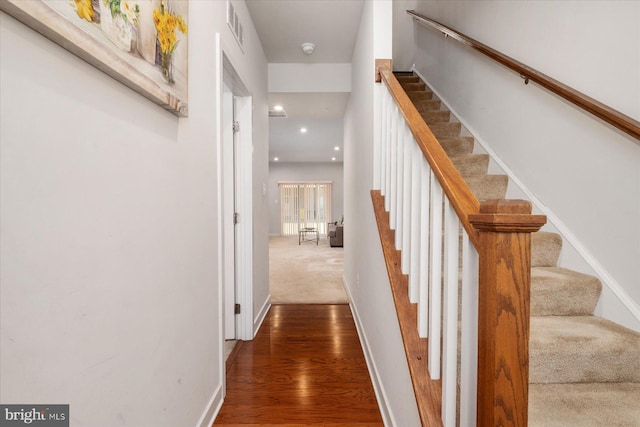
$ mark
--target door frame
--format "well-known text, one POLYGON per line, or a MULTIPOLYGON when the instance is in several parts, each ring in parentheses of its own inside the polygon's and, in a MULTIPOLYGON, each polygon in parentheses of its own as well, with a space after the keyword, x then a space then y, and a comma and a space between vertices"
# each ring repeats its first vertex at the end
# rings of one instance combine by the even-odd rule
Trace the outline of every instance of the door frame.
POLYGON ((225 364, 224 355, 225 327, 225 231, 230 227, 234 228, 233 219, 225 219, 224 210, 224 186, 234 184, 224 180, 224 168, 230 166, 223 161, 223 110, 224 84, 228 86, 236 98, 237 121, 242 124, 237 136, 237 145, 235 202, 237 211, 240 215, 240 221, 235 227, 236 240, 234 260, 236 275, 236 303, 241 304, 241 313, 235 316, 236 328, 236 340, 252 340, 254 335, 253 326, 253 238, 252 181, 252 97, 230 61, 223 51, 219 34, 216 34, 216 101, 217 107, 216 118, 216 146, 218 222, 217 224, 218 238, 217 244, 218 252, 217 262, 218 266, 219 327, 221 344, 220 349, 222 370, 224 375, 225 364))

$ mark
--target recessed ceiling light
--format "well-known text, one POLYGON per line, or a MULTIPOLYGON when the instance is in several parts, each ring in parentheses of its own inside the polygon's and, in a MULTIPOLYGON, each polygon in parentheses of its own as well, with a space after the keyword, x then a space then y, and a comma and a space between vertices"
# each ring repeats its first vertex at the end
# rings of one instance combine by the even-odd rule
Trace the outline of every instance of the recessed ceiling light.
POLYGON ((305 133, 307 132, 307 128, 303 127, 301 129, 300 127, 300 131, 301 133, 305 133))
POLYGON ((275 111, 283 111, 283 106, 281 105, 275 105, 274 108, 275 111))
POLYGON ((274 157, 273 160, 277 162, 278 160, 279 162, 279 158, 278 157, 274 157))
POLYGON ((340 149, 340 147, 339 146, 335 146, 334 149, 335 151, 339 151, 340 149))
POLYGON ((331 160, 334 161, 336 160, 336 157, 332 157, 331 160))

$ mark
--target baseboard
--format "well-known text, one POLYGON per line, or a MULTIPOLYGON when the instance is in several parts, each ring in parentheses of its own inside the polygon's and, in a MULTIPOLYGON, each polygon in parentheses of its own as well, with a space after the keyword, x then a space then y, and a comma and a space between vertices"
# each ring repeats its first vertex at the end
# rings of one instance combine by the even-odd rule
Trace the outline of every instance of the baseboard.
POLYGON ((271 295, 269 294, 266 299, 254 320, 253 337, 254 339, 258 332, 271 306, 271 295))
POLYGON ((619 302, 618 306, 627 310, 629 316, 624 316, 619 313, 606 311, 602 313, 604 317, 622 324, 634 330, 640 330, 640 305, 632 299, 628 293, 598 261, 588 249, 583 245, 566 224, 537 198, 534 194, 499 157, 490 147, 488 143, 475 135, 479 134, 474 128, 467 123, 429 83, 427 79, 416 69, 412 70, 426 83, 439 99, 474 137, 491 158, 508 176, 510 181, 522 191, 540 213, 547 216, 548 223, 552 225, 567 243, 571 245, 576 253, 593 271, 603 284, 619 302), (626 320, 630 317, 635 320, 635 324, 626 320))
POLYGON ((393 416, 391 409, 388 405, 388 400, 372 355, 367 338, 361 323, 357 309, 353 302, 353 299, 346 279, 343 274, 342 280, 349 300, 349 304, 365 358, 376 397, 382 418, 385 426, 393 426, 397 425, 393 416))
POLYGON ((210 399, 206 407, 196 425, 196 427, 211 427, 221 408, 223 402, 222 383, 216 389, 213 395, 210 399))

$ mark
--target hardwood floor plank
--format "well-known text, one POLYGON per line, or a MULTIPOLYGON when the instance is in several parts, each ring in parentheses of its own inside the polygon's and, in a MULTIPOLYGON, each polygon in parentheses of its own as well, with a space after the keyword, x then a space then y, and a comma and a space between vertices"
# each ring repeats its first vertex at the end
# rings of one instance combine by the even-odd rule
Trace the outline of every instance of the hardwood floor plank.
POLYGON ((368 427, 381 427, 383 423, 353 319, 348 305, 273 305, 258 334, 253 341, 244 343, 227 372, 227 395, 213 426, 233 427, 270 426, 289 427, 293 426, 368 427))

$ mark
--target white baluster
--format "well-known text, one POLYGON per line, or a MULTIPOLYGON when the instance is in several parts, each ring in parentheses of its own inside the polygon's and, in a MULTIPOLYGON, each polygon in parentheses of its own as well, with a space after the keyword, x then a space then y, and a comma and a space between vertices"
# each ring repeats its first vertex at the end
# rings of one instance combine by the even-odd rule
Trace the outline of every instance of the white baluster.
POLYGON ((424 338, 428 337, 429 323, 429 299, 430 255, 430 238, 429 234, 430 222, 430 187, 431 171, 428 163, 420 152, 420 167, 421 189, 420 199, 421 203, 420 226, 420 259, 418 318, 418 332, 420 337, 424 338))
POLYGON ((387 89, 383 85, 381 88, 381 107, 380 124, 381 122, 380 131, 381 135, 380 142, 378 162, 374 162, 375 167, 379 167, 379 176, 380 192, 383 197, 386 193, 386 179, 385 175, 386 161, 385 159, 386 155, 386 148, 388 131, 387 126, 387 89))
POLYGON ((422 186, 421 173, 421 153, 416 141, 412 138, 411 149, 411 233, 410 238, 411 246, 410 253, 409 292, 409 298, 411 303, 418 303, 419 297, 420 269, 420 265, 422 260, 420 244, 421 230, 420 226, 421 204, 420 195, 422 186))
POLYGON ((397 173, 396 182, 396 193, 397 191, 396 206, 395 249, 402 250, 403 229, 404 225, 403 221, 404 217, 403 213, 404 193, 404 160, 405 134, 404 129, 406 125, 402 116, 398 112, 398 125, 397 129, 398 133, 398 143, 397 156, 396 160, 397 164, 396 173, 397 173))
POLYGON ((478 332, 477 328, 478 316, 478 301, 479 265, 478 254, 465 230, 463 230, 462 243, 462 278, 461 327, 461 370, 460 393, 460 426, 476 426, 477 381, 477 364, 478 332))
POLYGON ((382 150, 382 174, 381 179, 382 189, 381 194, 386 197, 388 193, 389 184, 388 181, 390 162, 389 156, 390 150, 390 137, 391 133, 390 124, 391 112, 390 114, 391 106, 389 100, 390 96, 387 90, 385 90, 384 102, 385 113, 383 118, 384 128, 384 146, 382 150))
POLYGON ((412 203, 411 198, 412 193, 411 172, 412 165, 411 154, 413 146, 415 146, 415 141, 409 128, 405 123, 405 127, 404 131, 405 141, 403 167, 403 218, 402 255, 401 266, 403 274, 409 274, 410 270, 411 248, 411 207, 412 203))
POLYGON ((397 113, 397 107, 394 105, 392 109, 391 120, 390 169, 389 203, 389 207, 386 208, 390 215, 390 228, 395 230, 396 224, 396 208, 397 204, 396 199, 396 190, 397 186, 396 182, 397 176, 396 170, 397 166, 397 142, 398 138, 397 113))
POLYGON ((430 205, 431 209, 430 218, 430 258, 429 291, 429 346, 428 367, 432 379, 440 379, 441 356, 440 352, 441 346, 441 330, 442 276, 441 272, 442 266, 442 216, 443 190, 431 170, 431 198, 430 205))
POLYGON ((444 294, 443 336, 442 397, 442 419, 444 427, 455 427, 457 412, 457 352, 458 330, 458 256, 459 222, 456 212, 445 197, 444 210, 444 294))
POLYGON ((381 186, 380 182, 381 178, 380 159, 381 143, 384 133, 384 128, 382 119, 384 116, 384 106, 383 91, 386 91, 382 83, 374 85, 374 105, 376 106, 374 114, 374 122, 377 126, 377 130, 374 135, 373 160, 373 190, 380 190, 381 186))

